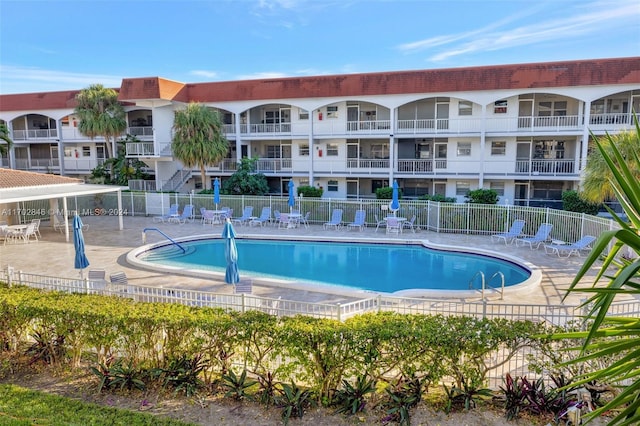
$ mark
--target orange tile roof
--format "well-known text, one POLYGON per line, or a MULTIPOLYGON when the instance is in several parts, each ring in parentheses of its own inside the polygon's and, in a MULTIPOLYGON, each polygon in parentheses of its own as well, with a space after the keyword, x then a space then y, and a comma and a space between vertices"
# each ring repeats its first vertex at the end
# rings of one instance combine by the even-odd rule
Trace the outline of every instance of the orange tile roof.
POLYGON ((83 183, 84 180, 56 175, 24 171, 0 168, 0 189, 28 187, 48 185, 73 184, 83 183))
MULTIPOLYGON (((461 92, 486 90, 566 87, 640 83, 640 57, 619 58, 458 68, 303 77, 185 84, 157 77, 123 79, 118 98, 124 101, 147 100, 170 100, 182 102, 207 102, 348 96, 384 95, 418 93, 461 92)), ((76 91, 28 94, 0 95, 0 111, 15 111, 74 107, 76 91)))

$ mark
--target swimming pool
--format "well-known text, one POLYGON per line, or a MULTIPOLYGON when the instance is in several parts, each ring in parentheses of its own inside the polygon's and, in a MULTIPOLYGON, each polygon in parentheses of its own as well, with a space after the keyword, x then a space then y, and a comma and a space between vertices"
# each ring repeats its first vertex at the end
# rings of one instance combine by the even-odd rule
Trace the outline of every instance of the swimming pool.
MULTIPOLYGON (((351 242, 311 240, 236 238, 239 256, 238 265, 241 276, 265 278, 274 280, 330 286, 384 293, 404 293, 412 291, 468 291, 470 282, 474 282, 476 288, 480 287, 479 270, 483 273, 487 281, 500 271, 505 277, 505 286, 516 286, 528 281, 532 275, 531 268, 514 259, 496 254, 474 254, 453 248, 439 249, 427 246, 422 242, 386 243, 368 241, 351 242)), ((162 243, 142 248, 133 255, 136 261, 152 268, 165 268, 176 271, 194 271, 224 275, 226 264, 224 253, 224 240, 217 238, 202 238, 179 242, 188 249, 186 254, 171 244, 162 243)), ((501 283, 500 277, 494 277, 489 284, 498 288, 501 283)))

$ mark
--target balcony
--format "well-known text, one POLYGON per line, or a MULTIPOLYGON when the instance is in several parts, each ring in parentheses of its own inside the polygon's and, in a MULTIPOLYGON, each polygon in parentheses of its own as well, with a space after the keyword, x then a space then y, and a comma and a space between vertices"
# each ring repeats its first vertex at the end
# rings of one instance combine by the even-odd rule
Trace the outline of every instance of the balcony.
POLYGON ((40 129, 14 130, 12 131, 12 138, 14 141, 39 140, 45 140, 47 141, 58 138, 58 129, 40 129))
POLYGON ((441 119, 426 119, 404 120, 398 120, 397 125, 396 134, 460 134, 479 133, 482 128, 482 119, 478 118, 464 118, 454 119, 445 118, 441 119))
POLYGON ((347 169, 389 169, 389 159, 347 159, 347 169))
POLYGON ((589 122, 589 129, 596 131, 611 131, 631 129, 634 124, 632 113, 609 113, 607 114, 591 114, 589 122))
POLYGON ((241 124, 241 133, 245 134, 264 135, 291 135, 291 123, 269 123, 265 124, 241 124))
POLYGON ((46 172, 59 171, 60 162, 58 158, 16 158, 15 162, 16 168, 18 170, 46 172))
POLYGON ((555 159, 536 159, 532 160, 516 160, 514 173, 535 176, 542 175, 545 176, 570 175, 575 173, 575 160, 555 159))
POLYGON ((149 126, 137 126, 133 127, 128 127, 125 133, 134 136, 141 139, 152 139, 154 134, 153 127, 149 126))
POLYGON ((292 171, 292 162, 290 158, 275 158, 271 159, 261 159, 257 160, 255 167, 256 172, 265 174, 272 173, 276 173, 281 171, 285 171, 289 172, 292 171))
POLYGON ((153 142, 130 142, 126 144, 126 156, 155 156, 154 144, 153 142))
MULTIPOLYGON (((397 163, 397 173, 401 174, 420 175, 429 174, 433 175, 439 172, 447 172, 447 168, 450 166, 450 162, 446 159, 443 158, 439 159, 399 159, 397 163)), ((467 166, 465 166, 464 170, 472 170, 467 166)))
POLYGON ((391 128, 391 124, 390 120, 369 120, 365 121, 348 121, 346 124, 346 132, 350 134, 360 134, 364 135, 369 134, 388 134, 391 128))
POLYGON ((553 130, 557 131, 568 130, 579 130, 581 121, 579 115, 573 115, 569 116, 545 116, 523 117, 518 117, 518 129, 521 130, 537 131, 544 130, 553 130))

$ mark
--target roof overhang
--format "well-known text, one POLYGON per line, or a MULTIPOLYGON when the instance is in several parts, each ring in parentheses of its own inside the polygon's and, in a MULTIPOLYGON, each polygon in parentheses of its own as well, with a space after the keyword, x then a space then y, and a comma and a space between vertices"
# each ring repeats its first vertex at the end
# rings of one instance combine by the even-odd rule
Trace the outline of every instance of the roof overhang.
POLYGON ((29 201, 82 196, 115 192, 129 188, 117 186, 76 183, 78 184, 45 185, 0 189, 0 204, 16 203, 29 201))

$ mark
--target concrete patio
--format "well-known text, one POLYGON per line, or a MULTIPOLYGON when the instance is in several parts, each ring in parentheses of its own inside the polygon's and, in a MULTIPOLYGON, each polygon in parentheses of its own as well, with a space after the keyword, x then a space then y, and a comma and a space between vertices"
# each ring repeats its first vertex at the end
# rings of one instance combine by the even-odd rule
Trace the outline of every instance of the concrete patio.
MULTIPOLYGON (((142 230, 146 227, 156 227, 173 238, 194 235, 209 234, 219 236, 223 225, 203 225, 199 219, 187 224, 156 223, 149 217, 124 217, 124 230, 118 230, 118 217, 100 216, 89 216, 82 219, 89 227, 84 232, 87 256, 91 263, 88 269, 103 268, 109 274, 116 271, 125 271, 130 283, 168 288, 181 288, 222 293, 232 293, 232 287, 221 280, 197 278, 139 269, 126 262, 126 255, 131 249, 142 245, 142 230)), ((490 236, 440 233, 423 230, 414 233, 405 230, 400 238, 427 240, 434 243, 466 247, 472 252, 476 249, 489 250, 514 256, 528 261, 542 269, 543 275, 541 286, 527 294, 507 295, 501 302, 495 294, 490 296, 491 302, 511 304, 561 304, 567 287, 584 261, 584 257, 560 258, 556 255, 549 255, 541 248, 537 250, 492 242, 490 236)), ((12 267, 16 270, 37 274, 74 278, 79 277, 79 271, 73 268, 74 248, 72 241, 67 242, 64 235, 44 223, 41 227, 42 238, 37 242, 0 245, 0 268, 12 267)), ((387 236, 384 229, 375 232, 375 227, 369 227, 361 231, 344 228, 325 230, 322 225, 312 224, 309 228, 281 229, 271 226, 235 226, 239 236, 263 235, 296 235, 350 238, 373 238, 382 240, 399 236, 387 236)), ((253 293, 260 296, 312 302, 343 303, 354 299, 313 289, 299 290, 271 286, 259 280, 254 280, 253 293)), ((151 232, 147 234, 147 243, 160 241, 164 238, 159 233, 151 232)), ((576 305, 584 295, 569 296, 565 303, 576 305)), ((590 283, 596 269, 589 272, 585 283, 590 283)))

